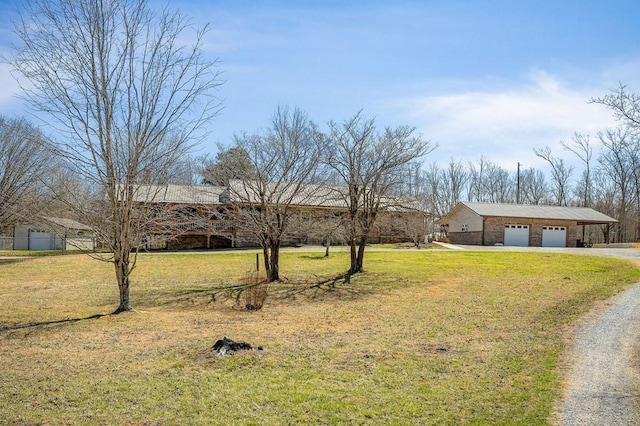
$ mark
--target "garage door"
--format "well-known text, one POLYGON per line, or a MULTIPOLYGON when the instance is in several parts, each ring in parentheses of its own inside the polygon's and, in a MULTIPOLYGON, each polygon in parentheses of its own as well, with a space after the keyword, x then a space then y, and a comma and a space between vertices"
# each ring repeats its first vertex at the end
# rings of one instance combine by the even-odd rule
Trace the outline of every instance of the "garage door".
POLYGON ((529 246, 529 225, 505 225, 504 236, 504 245, 509 246, 529 246))
POLYGON ((566 247, 566 227, 552 226, 544 226, 542 233, 542 247, 566 247))
POLYGON ((51 235, 45 232, 29 231, 29 250, 51 250, 51 235))

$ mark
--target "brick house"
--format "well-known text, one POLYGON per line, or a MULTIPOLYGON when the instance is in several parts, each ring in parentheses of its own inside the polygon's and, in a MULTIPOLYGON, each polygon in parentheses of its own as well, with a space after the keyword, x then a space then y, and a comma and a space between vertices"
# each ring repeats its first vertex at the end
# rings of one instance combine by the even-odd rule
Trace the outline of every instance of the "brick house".
MULTIPOLYGON (((253 247, 259 244, 255 236, 233 221, 234 215, 225 214, 227 210, 233 208, 242 208, 243 203, 237 201, 232 204, 230 198, 243 191, 237 188, 233 191, 228 187, 201 185, 168 185, 164 186, 141 186, 134 194, 136 201, 152 211, 157 211, 162 220, 150 221, 158 225, 147 230, 143 245, 146 249, 203 249, 241 247, 253 247)), ((287 236, 284 244, 319 244, 323 241, 312 228, 319 228, 327 221, 339 221, 341 216, 346 214, 346 205, 343 197, 336 195, 336 188, 305 184, 305 195, 293 200, 292 207, 297 213, 297 221, 308 226, 299 226, 297 231, 287 236)), ((380 212, 378 223, 373 229, 369 239, 371 243, 394 243, 410 241, 408 226, 421 227, 421 232, 426 232, 423 213, 412 206, 406 208, 396 205, 380 212)), ((249 207, 252 202, 249 196, 244 203, 249 207)), ((241 181, 232 181, 230 185, 241 185, 241 181)))
POLYGON ((574 247, 582 244, 583 240, 591 240, 585 230, 586 225, 604 225, 604 229, 600 232, 607 243, 608 228, 619 221, 590 208, 530 205, 460 202, 438 222, 446 233, 452 244, 483 245, 533 246, 544 247, 574 247))

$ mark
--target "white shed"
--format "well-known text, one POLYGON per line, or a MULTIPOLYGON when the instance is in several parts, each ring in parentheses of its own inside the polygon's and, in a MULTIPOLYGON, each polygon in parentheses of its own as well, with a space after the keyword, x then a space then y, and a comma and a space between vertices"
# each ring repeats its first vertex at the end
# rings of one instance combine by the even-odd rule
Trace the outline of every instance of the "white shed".
POLYGON ((96 247, 96 239, 92 228, 88 226, 71 219, 50 217, 45 217, 38 225, 30 224, 19 224, 14 227, 13 238, 13 250, 94 250, 96 247))

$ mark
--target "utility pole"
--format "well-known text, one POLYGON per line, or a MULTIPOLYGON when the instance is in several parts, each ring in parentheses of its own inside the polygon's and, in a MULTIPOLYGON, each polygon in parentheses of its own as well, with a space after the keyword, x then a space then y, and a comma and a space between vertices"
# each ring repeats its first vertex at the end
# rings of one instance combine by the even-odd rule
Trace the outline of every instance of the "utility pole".
POLYGON ((517 166, 517 180, 516 199, 516 204, 520 204, 520 167, 521 165, 518 161, 517 166))

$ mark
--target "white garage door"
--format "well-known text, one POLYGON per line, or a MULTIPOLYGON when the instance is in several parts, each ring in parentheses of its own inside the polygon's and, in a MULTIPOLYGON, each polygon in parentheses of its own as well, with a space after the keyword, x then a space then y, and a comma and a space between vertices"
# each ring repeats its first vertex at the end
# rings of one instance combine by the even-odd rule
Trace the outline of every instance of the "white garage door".
POLYGON ((45 232, 29 231, 29 250, 51 250, 51 235, 45 232))
POLYGON ((552 226, 544 226, 542 233, 542 247, 566 247, 566 227, 552 226))
POLYGON ((529 246, 529 225, 505 225, 504 236, 504 245, 509 246, 529 246))

